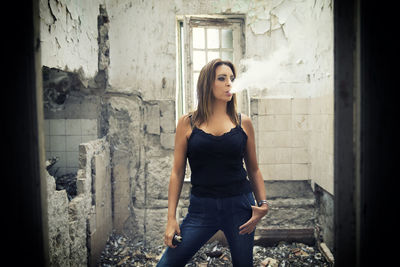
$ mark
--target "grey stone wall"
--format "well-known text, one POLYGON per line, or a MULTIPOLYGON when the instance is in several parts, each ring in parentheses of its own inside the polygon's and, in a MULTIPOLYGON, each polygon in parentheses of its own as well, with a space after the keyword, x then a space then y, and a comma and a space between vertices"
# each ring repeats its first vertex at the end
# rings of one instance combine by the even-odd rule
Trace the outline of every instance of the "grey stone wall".
POLYGON ((65 190, 56 191, 55 179, 47 173, 48 195, 49 254, 51 266, 93 266, 98 258, 105 245, 106 241, 112 230, 111 185, 110 152, 108 142, 103 138, 84 143, 80 145, 80 168, 77 175, 77 196, 68 202, 67 194, 65 190))
MULTIPOLYGON (((70 246, 64 244, 71 244, 71 239, 69 231, 68 200, 66 190, 56 191, 55 179, 46 172, 47 176, 47 185, 48 207, 49 252, 50 264, 52 266, 70 266, 70 262, 71 250, 70 246)), ((83 259, 84 264, 86 261, 86 255, 83 259)), ((86 247, 84 247, 82 251, 86 251, 86 247)))
POLYGON ((327 245, 332 252, 334 251, 334 196, 325 190, 317 184, 315 186, 315 191, 317 210, 317 233, 319 234, 318 238, 327 245))
POLYGON ((162 237, 166 223, 168 202, 168 184, 173 161, 173 153, 175 130, 175 102, 170 100, 144 101, 139 93, 135 94, 112 93, 108 92, 104 97, 103 106, 103 117, 102 132, 106 132, 110 143, 114 201, 113 205, 114 219, 113 224, 116 231, 125 233, 138 242, 142 241, 145 246, 163 245, 162 237))

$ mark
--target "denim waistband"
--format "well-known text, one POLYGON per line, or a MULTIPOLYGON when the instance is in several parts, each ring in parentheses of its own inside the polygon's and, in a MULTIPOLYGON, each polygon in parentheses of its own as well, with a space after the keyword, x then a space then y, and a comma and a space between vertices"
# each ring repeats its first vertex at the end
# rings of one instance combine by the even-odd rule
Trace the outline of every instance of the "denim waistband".
POLYGON ((201 213, 206 214, 215 215, 215 213, 226 212, 235 212, 239 210, 246 209, 253 209, 250 207, 255 205, 255 200, 252 192, 248 192, 250 193, 246 193, 230 197, 217 198, 209 197, 200 197, 190 194, 189 212, 194 213, 201 213))

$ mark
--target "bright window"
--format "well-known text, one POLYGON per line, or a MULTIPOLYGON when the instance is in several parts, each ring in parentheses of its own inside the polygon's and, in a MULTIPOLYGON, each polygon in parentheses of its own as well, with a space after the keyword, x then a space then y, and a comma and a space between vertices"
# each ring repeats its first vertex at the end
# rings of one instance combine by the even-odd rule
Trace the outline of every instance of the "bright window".
POLYGON ((185 16, 178 18, 178 37, 177 41, 178 45, 178 57, 177 64, 178 68, 177 99, 177 118, 196 108, 197 104, 197 95, 196 90, 198 77, 202 67, 212 59, 219 58, 232 61, 237 66, 242 57, 243 47, 243 31, 242 29, 244 20, 242 17, 222 16, 215 17, 207 16, 203 17, 185 16))

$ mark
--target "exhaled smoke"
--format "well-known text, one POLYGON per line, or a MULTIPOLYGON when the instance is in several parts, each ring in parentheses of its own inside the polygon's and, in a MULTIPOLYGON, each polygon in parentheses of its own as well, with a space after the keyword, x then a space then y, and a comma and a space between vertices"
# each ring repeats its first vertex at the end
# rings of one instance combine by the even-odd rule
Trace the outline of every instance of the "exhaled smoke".
POLYGON ((236 78, 234 83, 233 83, 231 92, 236 93, 242 91, 246 89, 251 90, 255 90, 272 89, 284 79, 285 73, 287 73, 287 67, 290 63, 289 58, 290 51, 286 48, 281 48, 269 56, 268 58, 260 60, 252 59, 246 59, 241 61, 241 64, 245 67, 245 71, 236 78))

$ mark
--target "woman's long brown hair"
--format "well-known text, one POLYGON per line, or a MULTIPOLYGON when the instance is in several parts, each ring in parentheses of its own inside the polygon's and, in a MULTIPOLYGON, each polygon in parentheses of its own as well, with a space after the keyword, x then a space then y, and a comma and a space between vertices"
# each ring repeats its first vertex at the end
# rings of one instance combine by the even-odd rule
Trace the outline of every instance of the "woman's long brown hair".
MULTIPOLYGON (((197 93, 198 103, 197 108, 194 112, 190 112, 193 116, 193 126, 199 127, 203 122, 207 122, 210 117, 212 113, 212 102, 214 97, 212 90, 212 84, 214 83, 216 76, 216 68, 221 65, 225 65, 231 68, 231 69, 235 78, 236 76, 236 71, 234 66, 232 62, 225 60, 218 59, 214 59, 205 65, 200 72, 197 84, 197 93)), ((237 126, 239 123, 238 115, 236 109, 237 104, 236 101, 236 94, 233 94, 232 98, 227 104, 227 113, 231 120, 237 126)))

